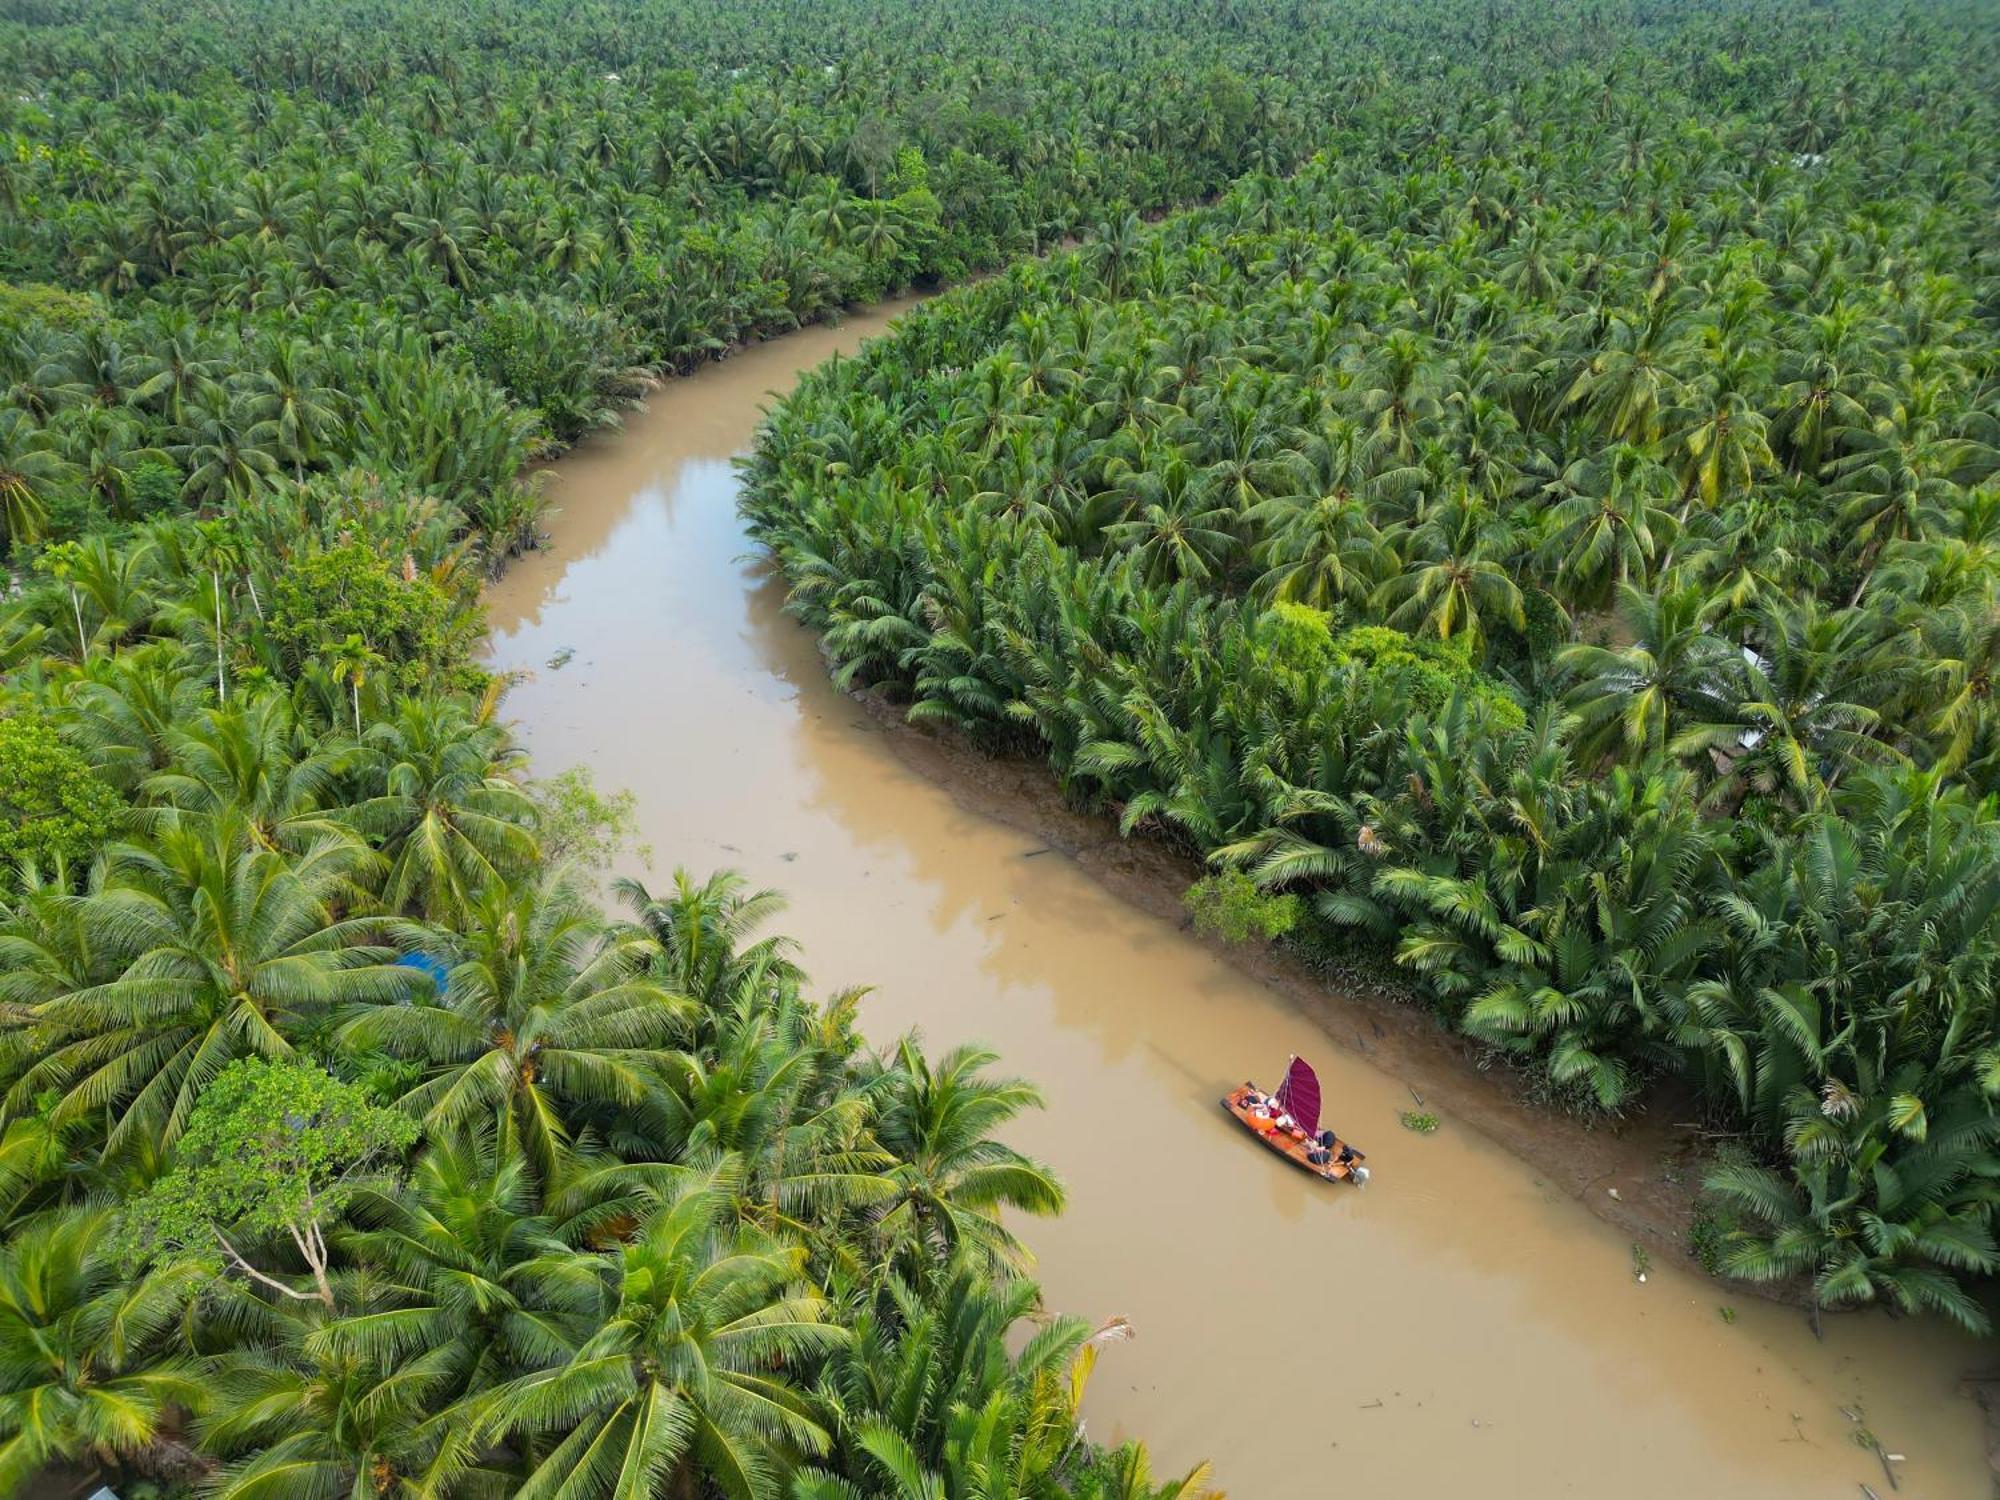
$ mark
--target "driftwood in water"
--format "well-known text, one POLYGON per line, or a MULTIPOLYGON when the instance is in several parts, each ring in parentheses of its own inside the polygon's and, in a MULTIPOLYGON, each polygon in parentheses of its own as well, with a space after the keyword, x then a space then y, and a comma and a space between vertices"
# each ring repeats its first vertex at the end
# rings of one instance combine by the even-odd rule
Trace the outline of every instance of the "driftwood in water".
POLYGON ((1885 1474, 1892 1491, 1899 1491, 1900 1485, 1889 1456, 1877 1438, 1872 1445, 1885 1474))

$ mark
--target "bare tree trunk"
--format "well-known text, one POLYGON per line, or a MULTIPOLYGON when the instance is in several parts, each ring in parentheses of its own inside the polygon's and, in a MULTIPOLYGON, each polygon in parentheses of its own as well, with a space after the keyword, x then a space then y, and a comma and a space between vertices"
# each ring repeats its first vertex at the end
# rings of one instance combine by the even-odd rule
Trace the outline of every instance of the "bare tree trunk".
POLYGON ((328 1308, 332 1307, 330 1291, 323 1290, 323 1295, 302 1292, 252 1266, 218 1229, 213 1229, 214 1236, 230 1262, 256 1282, 295 1300, 324 1300, 328 1308))
POLYGON ((220 587, 219 572, 212 573, 212 579, 215 591, 215 615, 218 701, 226 704, 226 685, 224 675, 224 654, 222 612, 222 598, 220 587))

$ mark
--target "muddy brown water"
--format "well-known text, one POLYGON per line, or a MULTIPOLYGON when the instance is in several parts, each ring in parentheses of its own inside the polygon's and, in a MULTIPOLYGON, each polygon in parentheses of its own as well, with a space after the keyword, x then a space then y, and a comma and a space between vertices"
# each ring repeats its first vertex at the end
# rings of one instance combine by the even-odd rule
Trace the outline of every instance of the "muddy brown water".
POLYGON ((1051 1305, 1092 1318, 1127 1315, 1139 1334, 1101 1360, 1085 1409, 1093 1439, 1147 1438, 1162 1472, 1211 1458, 1216 1481, 1241 1500, 1555 1496, 1835 1500, 1890 1488, 1844 1406, 1907 1461, 1897 1465, 1902 1496, 1947 1500, 1990 1495, 1978 1411, 1955 1387, 1984 1351, 1941 1328, 1870 1317, 1832 1318, 1817 1343, 1799 1316, 1660 1261, 1637 1281, 1630 1239, 1588 1212, 1540 1166, 1455 1119, 1451 1096, 1426 1098, 1445 1125, 1427 1138, 1400 1128, 1407 1085, 1160 917, 1131 907, 1058 851, 975 811, 887 748, 881 723, 829 684, 811 638, 780 610, 782 588, 753 556, 734 513, 732 457, 748 446, 761 408, 802 370, 885 328, 897 306, 752 348, 653 393, 647 409, 564 460, 552 474, 552 546, 520 562, 489 595, 492 666, 526 673, 507 705, 540 773, 587 764, 604 787, 633 789, 656 880, 728 865, 790 897, 784 921, 820 987, 872 983, 863 1024, 877 1041, 918 1026, 934 1049, 976 1039, 1044 1089, 1049 1107, 1014 1130, 1015 1143, 1055 1164, 1071 1194, 1065 1217, 1022 1224, 1051 1305), (1294 1050, 1319 1065, 1330 1121, 1368 1151, 1375 1180, 1363 1191, 1326 1188, 1260 1150, 1216 1108, 1220 1092, 1248 1075, 1272 1083, 1294 1050))

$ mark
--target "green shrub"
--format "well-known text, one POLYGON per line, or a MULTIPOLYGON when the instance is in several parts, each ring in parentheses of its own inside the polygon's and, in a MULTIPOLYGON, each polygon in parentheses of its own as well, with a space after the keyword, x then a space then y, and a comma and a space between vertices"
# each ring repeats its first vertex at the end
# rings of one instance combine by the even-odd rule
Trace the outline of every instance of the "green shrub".
POLYGON ((613 316, 559 298, 506 295, 481 303, 464 340, 476 372, 506 391, 516 402, 540 412, 551 435, 566 445, 608 419, 611 406, 637 394, 640 387, 629 369, 636 361, 623 326, 613 316))
POLYGON ((1331 616, 1325 612, 1292 602, 1278 601, 1263 612, 1254 623, 1253 635, 1261 656, 1272 665, 1300 672, 1315 672, 1334 657, 1335 649, 1331 616))
POLYGON ((465 676, 470 642, 477 627, 477 615, 460 607, 446 591, 419 570, 405 573, 362 543, 351 543, 292 560, 272 585, 267 628, 284 655, 287 670, 298 671, 347 637, 356 637, 381 658, 400 685, 412 689, 440 680, 459 680, 465 676))
POLYGON ((1467 639, 1414 638, 1390 627, 1369 625, 1350 628, 1332 639, 1330 660, 1335 664, 1360 663, 1377 672, 1396 675, 1418 711, 1434 713, 1460 692, 1484 706, 1493 729, 1506 734, 1524 726, 1526 714, 1512 696, 1473 664, 1467 639))
POLYGON ((1196 930, 1208 936, 1219 936, 1230 943, 1241 943, 1256 937, 1271 940, 1290 932, 1302 918, 1302 904, 1296 895, 1261 892, 1249 876, 1237 870, 1204 877, 1185 892, 1184 902, 1193 919, 1196 930))
POLYGON ((73 330, 99 322, 106 317, 102 304, 93 296, 43 283, 31 282, 19 284, 0 283, 0 328, 15 328, 37 323, 56 329, 73 330))
POLYGON ((0 855, 13 867, 31 863, 44 871, 85 861, 116 831, 124 809, 123 801, 111 786, 98 777, 80 753, 62 741, 50 724, 18 715, 0 720, 0 855))

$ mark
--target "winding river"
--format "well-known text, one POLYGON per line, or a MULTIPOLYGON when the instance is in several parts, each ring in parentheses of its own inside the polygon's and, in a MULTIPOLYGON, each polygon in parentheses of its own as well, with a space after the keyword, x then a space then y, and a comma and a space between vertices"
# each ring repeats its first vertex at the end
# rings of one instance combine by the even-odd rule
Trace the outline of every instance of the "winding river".
POLYGON ((756 347, 653 393, 648 409, 564 460, 552 475, 552 546, 520 562, 489 596, 491 665, 526 674, 508 704, 539 772, 586 763, 603 786, 632 788, 658 879, 730 865, 790 896, 786 918, 820 987, 871 982, 864 1027, 882 1042, 915 1025, 934 1049, 977 1039, 1045 1090, 1049 1107, 1017 1128, 1015 1143, 1055 1164, 1071 1192, 1067 1216, 1023 1225, 1051 1304, 1092 1318, 1126 1314, 1139 1336, 1101 1361, 1085 1408, 1093 1438, 1147 1437, 1162 1473, 1211 1457, 1216 1481, 1241 1500, 1587 1496, 1602 1500, 1836 1500, 1891 1490, 1862 1425, 1897 1454, 1902 1497, 1955 1500, 1990 1494, 1978 1412, 1955 1388, 1983 1351, 1937 1327, 1831 1318, 1819 1343, 1798 1316, 1662 1263, 1638 1280, 1630 1242, 1532 1165, 1492 1143, 1432 1093, 1445 1128, 1425 1138, 1399 1128, 1407 1083, 1162 919, 1129 905, 1059 851, 978 812, 888 748, 882 724, 835 690, 735 520, 732 456, 747 447, 761 406, 800 371, 884 328, 895 306, 756 347), (1223 1087, 1250 1074, 1273 1078, 1293 1050, 1319 1063, 1332 1121, 1368 1149, 1375 1180, 1365 1191, 1330 1191, 1256 1150, 1215 1108, 1223 1087))

